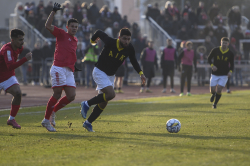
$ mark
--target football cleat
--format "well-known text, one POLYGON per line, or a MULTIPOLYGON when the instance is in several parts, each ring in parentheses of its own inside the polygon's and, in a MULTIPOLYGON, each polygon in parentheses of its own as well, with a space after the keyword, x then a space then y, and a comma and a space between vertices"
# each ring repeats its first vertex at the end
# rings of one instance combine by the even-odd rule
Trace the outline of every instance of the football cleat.
POLYGON ((56 117, 54 110, 51 115, 49 120, 52 126, 55 127, 56 125, 55 119, 56 117))
POLYGON ((88 101, 83 101, 82 103, 81 101, 81 108, 80 112, 83 118, 86 119, 87 113, 89 109, 89 107, 85 104, 87 103, 84 103, 88 101))
POLYGON ((215 109, 217 108, 217 105, 215 104, 213 104, 212 108, 215 109))
POLYGON ((162 93, 166 93, 166 89, 165 87, 162 91, 162 93))
POLYGON ((21 126, 17 124, 17 121, 16 123, 15 119, 11 120, 7 120, 7 125, 10 125, 14 127, 12 128, 21 129, 21 126))
POLYGON ((180 93, 179 95, 180 97, 183 96, 183 93, 180 93))
POLYGON ((186 95, 188 96, 192 96, 193 95, 189 92, 188 91, 186 95))
POLYGON ((172 89, 171 88, 170 93, 175 93, 175 91, 176 90, 172 89))
POLYGON ((56 132, 56 129, 51 125, 50 121, 46 121, 44 118, 43 121, 42 120, 41 125, 47 129, 48 131, 52 132, 56 132))
POLYGON ((86 121, 83 123, 83 127, 89 131, 90 132, 95 132, 92 128, 92 124, 90 123, 86 123, 86 121))

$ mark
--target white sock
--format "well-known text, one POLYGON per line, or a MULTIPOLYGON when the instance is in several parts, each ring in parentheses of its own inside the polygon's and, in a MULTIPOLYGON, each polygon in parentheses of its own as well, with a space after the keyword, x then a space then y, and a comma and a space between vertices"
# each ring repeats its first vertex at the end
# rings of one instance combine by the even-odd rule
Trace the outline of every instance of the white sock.
POLYGON ((88 103, 89 102, 85 101, 85 104, 89 107, 88 103))
POLYGON ((9 118, 9 120, 12 120, 16 118, 10 115, 9 118))
POLYGON ((87 119, 85 122, 91 124, 87 119))

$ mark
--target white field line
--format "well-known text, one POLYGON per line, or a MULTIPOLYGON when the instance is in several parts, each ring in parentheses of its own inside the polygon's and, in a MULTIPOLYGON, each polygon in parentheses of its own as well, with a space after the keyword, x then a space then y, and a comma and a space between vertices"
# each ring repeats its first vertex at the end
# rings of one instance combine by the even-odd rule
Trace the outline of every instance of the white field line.
MULTIPOLYGON (((107 105, 110 106, 124 105, 133 104, 148 104, 157 103, 169 101, 175 101, 187 99, 188 98, 183 97, 182 98, 172 99, 160 100, 152 102, 131 102, 131 103, 129 102, 125 103, 109 104, 107 105)), ((25 115, 36 114, 45 113, 45 109, 44 111, 29 112, 23 113, 18 113, 18 115, 25 115)), ((67 110, 72 109, 78 109, 76 108, 80 109, 80 105, 79 107, 69 107, 60 109, 59 111, 67 110)), ((4 115, 0 115, 0 119, 2 117, 7 117, 10 115, 8 114, 4 115)), ((10 111, 10 109, 4 109, 0 110, 0 112, 5 111, 10 111)), ((210 98, 210 96, 205 96, 198 99, 205 98, 210 98)), ((236 96, 240 96, 244 95, 244 94, 240 94, 238 95, 233 95, 236 96)), ((25 108, 21 108, 19 109, 32 108, 30 107, 23 107, 25 108)), ((249 95, 247 94, 245 94, 245 95, 249 95)))

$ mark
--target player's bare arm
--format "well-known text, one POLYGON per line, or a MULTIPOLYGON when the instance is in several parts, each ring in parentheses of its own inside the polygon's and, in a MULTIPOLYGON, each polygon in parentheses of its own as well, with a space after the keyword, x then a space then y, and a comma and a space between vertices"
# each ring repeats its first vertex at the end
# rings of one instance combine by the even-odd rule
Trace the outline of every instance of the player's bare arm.
POLYGON ((61 10, 63 8, 59 8, 62 6, 60 4, 56 3, 55 3, 53 7, 53 10, 50 14, 45 24, 46 29, 50 31, 52 33, 54 30, 54 26, 52 24, 54 16, 55 15, 57 10, 61 10))
POLYGON ((143 85, 147 84, 146 83, 146 78, 144 74, 141 74, 140 76, 142 84, 143 85))
POLYGON ((212 70, 215 71, 217 70, 217 67, 216 66, 212 66, 212 70))

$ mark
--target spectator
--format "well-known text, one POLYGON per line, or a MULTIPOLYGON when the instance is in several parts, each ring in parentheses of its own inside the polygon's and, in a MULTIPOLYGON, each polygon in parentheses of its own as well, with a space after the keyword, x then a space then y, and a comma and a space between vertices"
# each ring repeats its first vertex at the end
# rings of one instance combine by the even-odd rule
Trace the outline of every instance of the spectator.
POLYGON ((172 28, 172 34, 171 35, 172 39, 176 39, 177 35, 178 35, 178 31, 180 28, 180 24, 178 20, 178 16, 176 14, 174 17, 173 15, 172 28))
POLYGON ((205 25, 208 21, 209 19, 205 11, 203 10, 201 10, 200 15, 198 17, 198 24, 201 25, 205 25))
POLYGON ((116 22, 120 23, 122 19, 121 20, 121 16, 118 11, 118 7, 116 7, 115 6, 114 11, 111 15, 112 25, 115 21, 116 22))
POLYGON ((83 34, 84 35, 89 34, 91 31, 91 27, 88 21, 89 20, 83 19, 82 22, 81 26, 81 30, 83 34))
MULTIPOLYGON (((31 9, 30 5, 31 7, 30 3, 26 2, 28 3, 25 3, 24 10, 24 15, 27 20, 28 14, 29 16, 29 12, 31 9)), ((51 9, 50 13, 52 11, 51 9)))
POLYGON ((120 29, 120 26, 118 22, 114 22, 113 25, 112 31, 113 35, 114 38, 118 38, 120 29))
POLYGON ((169 21, 169 16, 167 15, 166 14, 165 19, 166 20, 162 21, 162 25, 161 26, 167 33, 171 35, 172 33, 172 24, 170 20, 169 21))
POLYGON ((181 27, 185 26, 187 31, 191 29, 191 25, 192 26, 190 21, 189 20, 188 13, 184 13, 183 15, 183 19, 181 20, 180 25, 181 27))
POLYGON ((218 8, 218 3, 216 2, 214 2, 212 7, 209 11, 208 15, 209 15, 210 20, 214 20, 215 17, 218 16, 218 15, 220 11, 219 6, 218 8))
POLYGON ((165 16, 165 10, 161 10, 160 14, 156 19, 156 21, 158 25, 161 25, 163 20, 164 20, 165 16))
MULTIPOLYGON (((206 52, 206 47, 204 46, 199 46, 196 51, 197 59, 197 64, 203 65, 204 63, 205 65, 205 61, 207 58, 206 52)), ((205 78, 206 76, 205 67, 197 67, 197 78, 198 86, 204 86, 205 84, 205 78)))
POLYGON ((129 28, 130 30, 131 25, 130 24, 127 20, 127 16, 125 15, 124 14, 123 19, 120 24, 121 27, 119 28, 129 28))
POLYGON ((189 33, 190 40, 191 39, 198 39, 199 37, 199 32, 197 24, 193 24, 195 25, 192 25, 192 27, 189 31, 188 33, 189 33))
POLYGON ((207 53, 210 53, 215 46, 211 41, 211 37, 210 36, 206 36, 205 39, 205 41, 203 45, 205 48, 207 53))
MULTIPOLYGON (((24 63, 24 64, 20 66, 22 77, 22 79, 23 85, 27 85, 28 81, 27 83, 27 75, 28 67, 28 63, 24 63)), ((23 46, 23 50, 22 52, 19 56, 18 58, 21 59, 24 57, 25 57, 26 54, 30 52, 30 51, 27 47, 25 42, 23 46)))
POLYGON ((105 26, 101 18, 99 17, 96 21, 95 25, 96 29, 99 29, 104 31, 105 26))
POLYGON ((135 54, 138 62, 140 59, 140 55, 143 49, 144 48, 145 48, 143 44, 144 41, 143 40, 141 37, 141 33, 139 33, 141 32, 137 33, 137 37, 135 38, 133 38, 132 43, 134 47, 135 51, 135 54))
POLYGON ((40 43, 36 43, 34 47, 34 50, 32 52, 33 57, 31 58, 33 59, 32 64, 32 76, 33 84, 35 85, 39 85, 40 73, 40 69, 42 66, 42 56, 43 56, 41 48, 40 43))
POLYGON ((188 40, 189 38, 189 36, 185 26, 182 26, 180 31, 179 31, 177 35, 177 39, 184 40, 188 40))
POLYGON ((219 42, 218 44, 218 41, 215 35, 214 36, 214 31, 210 31, 208 35, 209 37, 210 35, 211 41, 215 46, 216 46, 220 44, 219 42))
POLYGON ((197 21, 197 17, 195 13, 192 8, 193 7, 190 7, 188 13, 188 17, 191 24, 192 25, 197 24, 198 20, 197 21))
POLYGON ((44 13, 41 19, 38 20, 38 23, 36 27, 39 32, 42 32, 42 29, 46 26, 44 26, 47 20, 48 16, 44 13))
POLYGON ((214 33, 216 37, 218 42, 216 43, 220 43, 222 37, 228 37, 228 34, 226 29, 224 28, 222 23, 219 23, 217 29, 216 28, 214 32, 216 33, 214 33))
MULTIPOLYGON (((91 74, 95 66, 95 64, 98 60, 98 55, 99 53, 97 44, 96 46, 93 46, 89 43, 85 51, 83 52, 85 53, 84 62, 86 69, 86 86, 87 88, 90 87, 90 80, 91 74)), ((95 83, 93 79, 93 76, 92 78, 92 88, 95 88, 95 83)))
POLYGON ((231 39, 232 37, 236 39, 236 47, 238 51, 240 47, 239 46, 239 41, 240 39, 244 39, 244 36, 240 27, 237 27, 233 32, 231 35, 231 39))
MULTIPOLYGON (((84 55, 82 49, 81 50, 82 46, 80 42, 79 44, 78 42, 76 52, 77 60, 75 64, 75 65, 78 69, 82 69, 82 60, 84 57, 84 55)), ((81 72, 83 71, 77 71, 79 72, 74 72, 74 74, 76 82, 80 84, 81 80, 81 72)))
POLYGON ((21 16, 24 16, 25 13, 24 6, 21 2, 18 2, 16 5, 15 10, 14 8, 14 13, 21 16))
POLYGON ((27 20, 34 28, 36 24, 36 21, 35 14, 33 10, 30 10, 28 15, 27 20))
MULTIPOLYGON (((39 20, 41 20, 43 16, 45 13, 45 12, 44 8, 38 8, 39 14, 36 15, 36 19, 39 20)), ((39 22, 38 20, 37 22, 39 22)))
POLYGON ((70 9, 65 7, 63 12, 61 26, 59 27, 62 27, 66 32, 66 25, 68 20, 72 18, 73 14, 71 10, 70 12, 70 9))
POLYGON ((221 13, 219 13, 213 20, 214 25, 219 25, 221 23, 223 26, 224 22, 223 17, 221 13))
POLYGON ((158 7, 158 3, 157 2, 153 5, 155 6, 152 8, 152 20, 153 18, 156 22, 157 17, 160 15, 160 11, 158 7))
POLYGON ((211 31, 214 31, 211 21, 208 21, 206 24, 205 28, 203 30, 203 35, 204 37, 209 35, 210 30, 211 31))
MULTIPOLYGON (((242 74, 242 68, 235 67, 235 73, 234 71, 235 75, 235 78, 236 84, 234 85, 238 86, 238 76, 239 76, 241 87, 243 85, 242 76, 241 72, 242 74)), ((241 55, 238 51, 235 55, 235 64, 236 64, 240 65, 241 63, 241 55)))
POLYGON ((111 13, 107 5, 105 5, 100 9, 100 13, 102 21, 104 24, 105 28, 110 27, 111 27, 112 20, 111 19, 111 13))
POLYGON ((172 8, 172 2, 171 1, 167 1, 165 5, 165 15, 169 17, 170 20, 172 20, 174 15, 175 15, 174 10, 172 8))
POLYGON ((199 4, 198 9, 197 7, 196 13, 197 17, 199 17, 202 11, 203 12, 206 14, 207 14, 206 9, 204 7, 204 2, 200 1, 199 4))
POLYGON ((39 16, 43 13, 41 13, 41 9, 42 9, 46 8, 44 6, 43 0, 40 0, 37 7, 36 11, 37 11, 36 15, 39 16))
POLYGON ((230 9, 229 10, 227 15, 228 19, 228 24, 230 27, 231 32, 233 32, 238 25, 238 28, 241 24, 241 14, 239 8, 239 6, 234 6, 230 9))
POLYGON ((150 16, 152 18, 153 13, 152 10, 152 6, 153 5, 149 4, 147 6, 147 11, 145 15, 146 15, 146 19, 149 19, 150 16))
POLYGON ((78 41, 77 45, 80 44, 81 44, 81 49, 83 52, 86 48, 86 46, 85 42, 84 42, 82 37, 78 37, 78 41))
POLYGON ((45 7, 45 12, 47 15, 48 17, 53 9, 53 2, 51 0, 47 3, 49 4, 45 7))
MULTIPOLYGON (((233 53, 235 57, 238 52, 239 52, 236 45, 236 39, 233 37, 231 37, 230 45, 229 46, 229 51, 230 49, 233 53)), ((230 85, 234 86, 234 83, 233 76, 230 76, 232 77, 228 79, 227 86, 227 93, 231 93, 230 90, 230 85)))
POLYGON ((137 38, 138 34, 139 32, 140 34, 140 29, 137 23, 133 23, 132 28, 132 34, 131 38, 134 39, 132 38, 137 38))
POLYGON ((88 12, 88 17, 90 24, 96 24, 98 17, 99 19, 100 14, 99 13, 99 9, 96 4, 96 0, 93 0, 91 4, 90 5, 88 12))
MULTIPOLYGON (((83 18, 82 15, 82 9, 80 1, 77 1, 74 7, 73 16, 73 18, 77 19, 79 22, 79 24, 83 23, 81 22, 83 18)), ((86 19, 87 17, 87 10, 86 12, 86 19)))
POLYGON ((176 16, 178 21, 180 20, 180 12, 176 6, 175 7, 175 3, 173 0, 172 5, 172 12, 174 15, 172 16, 176 16))
POLYGON ((41 74, 42 81, 44 84, 45 85, 49 85, 50 75, 49 76, 50 69, 49 71, 50 67, 49 69, 50 66, 48 66, 47 62, 52 62, 53 57, 53 53, 54 54, 52 49, 50 47, 48 43, 49 42, 45 42, 45 43, 42 49, 42 59, 44 62, 42 69, 43 69, 42 72, 42 76, 41 74))
POLYGON ((186 12, 187 14, 189 10, 189 9, 191 6, 190 2, 188 1, 186 1, 184 8, 184 10, 182 12, 182 18, 186 12))
MULTIPOLYGON (((247 43, 243 43, 244 56, 244 60, 249 60, 250 45, 250 43, 249 42, 247 43)), ((250 39, 250 31, 248 31, 250 30, 246 31, 245 35, 245 39, 249 39, 248 40, 250 39)))

